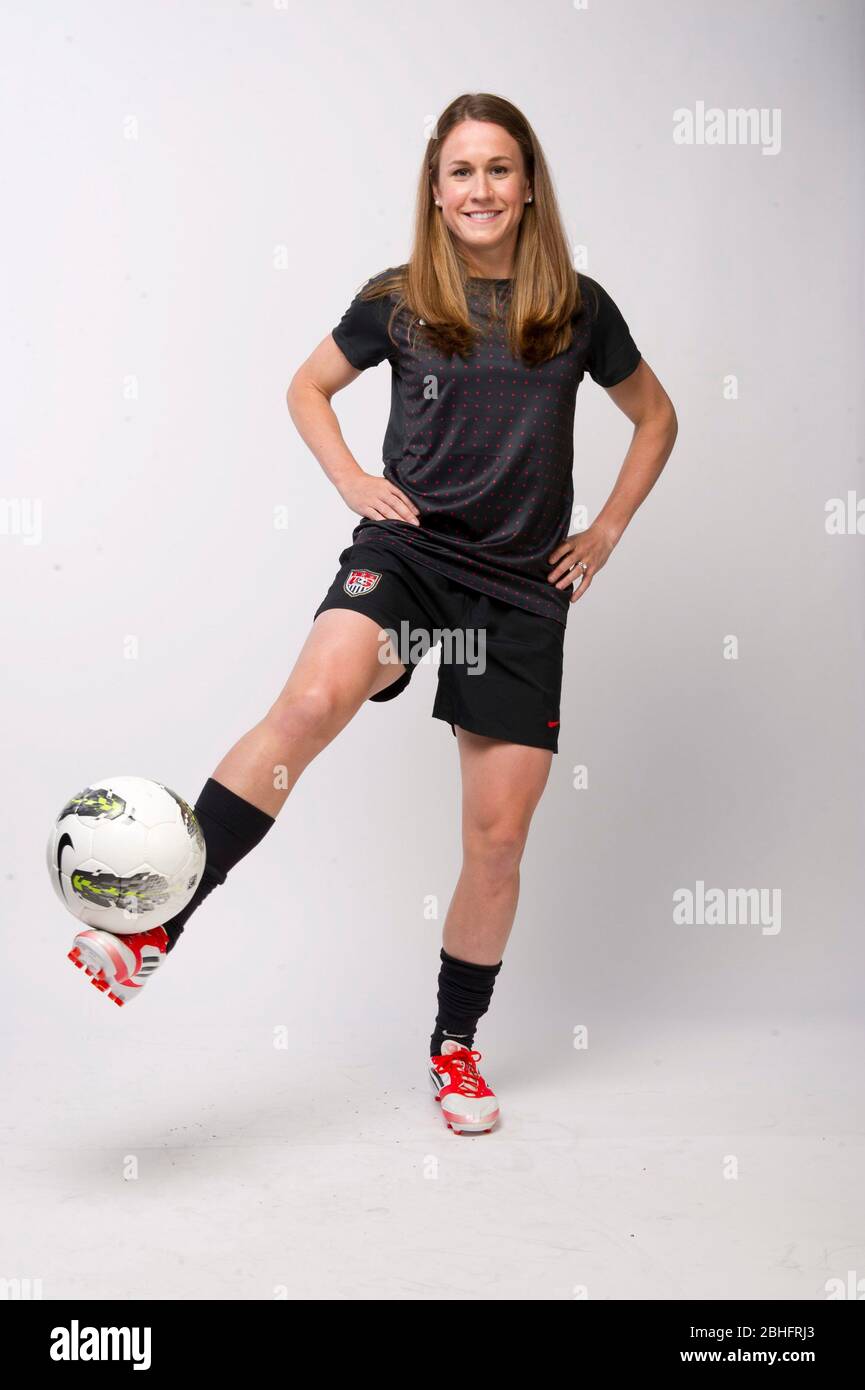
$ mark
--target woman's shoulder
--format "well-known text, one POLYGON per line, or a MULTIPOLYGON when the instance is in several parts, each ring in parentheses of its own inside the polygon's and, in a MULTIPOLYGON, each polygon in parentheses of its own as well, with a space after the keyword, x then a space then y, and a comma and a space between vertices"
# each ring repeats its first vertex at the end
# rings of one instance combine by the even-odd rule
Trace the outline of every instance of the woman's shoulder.
POLYGON ((580 271, 577 275, 580 294, 580 307, 576 312, 581 315, 587 312, 591 318, 595 318, 605 292, 602 285, 595 279, 580 271))
POLYGON ((408 266, 405 262, 404 264, 390 267, 378 272, 367 280, 363 287, 364 292, 374 288, 382 291, 382 298, 386 295, 395 299, 402 286, 408 266))

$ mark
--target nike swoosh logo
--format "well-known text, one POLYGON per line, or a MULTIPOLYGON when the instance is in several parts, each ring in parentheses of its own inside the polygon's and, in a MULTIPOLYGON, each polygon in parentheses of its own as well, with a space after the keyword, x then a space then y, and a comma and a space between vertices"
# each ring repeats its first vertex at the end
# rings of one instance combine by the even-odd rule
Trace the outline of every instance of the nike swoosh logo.
POLYGON ((63 885, 61 869, 61 862, 63 850, 67 847, 72 847, 74 842, 71 836, 66 831, 60 838, 57 845, 56 854, 56 861, 59 884, 61 889, 61 896, 66 896, 62 892, 63 885))

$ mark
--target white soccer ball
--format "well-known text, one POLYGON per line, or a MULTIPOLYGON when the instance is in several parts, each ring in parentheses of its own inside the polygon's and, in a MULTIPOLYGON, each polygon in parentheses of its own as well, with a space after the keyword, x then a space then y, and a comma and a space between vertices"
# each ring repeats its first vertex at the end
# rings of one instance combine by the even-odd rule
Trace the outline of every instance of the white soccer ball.
POLYGON ((143 931, 162 924, 178 913, 191 900, 206 862, 205 840, 193 810, 185 800, 163 784, 139 777, 125 776, 98 779, 64 805, 49 836, 46 853, 49 874, 59 898, 78 921, 122 935, 143 931))

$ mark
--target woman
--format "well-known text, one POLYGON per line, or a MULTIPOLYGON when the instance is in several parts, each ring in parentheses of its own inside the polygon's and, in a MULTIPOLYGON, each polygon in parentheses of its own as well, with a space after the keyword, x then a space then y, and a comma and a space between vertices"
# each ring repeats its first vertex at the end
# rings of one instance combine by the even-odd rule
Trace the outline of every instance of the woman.
POLYGON ((293 669, 269 713, 232 748, 205 784, 195 808, 207 845, 206 868, 190 905, 163 926, 121 938, 99 929, 79 932, 71 956, 117 1004, 133 997, 166 957, 199 903, 265 835, 302 772, 367 702, 393 699, 408 685, 417 656, 416 634, 470 634, 477 640, 440 665, 433 716, 452 725, 461 768, 463 865, 444 927, 436 1020, 430 1044, 429 1078, 449 1125, 457 1132, 489 1131, 499 1116, 497 1098, 476 1067, 475 1028, 488 1007, 518 903, 520 857, 558 745, 563 644, 569 606, 585 594, 668 459, 678 430, 673 406, 638 350, 614 302, 594 279, 574 273, 544 155, 527 121, 512 104, 493 95, 462 95, 446 108, 424 155, 411 260, 371 279, 290 382, 287 404, 295 426, 350 509, 361 516, 293 669), (610 498, 587 531, 568 535, 572 507, 573 419, 577 387, 586 369, 636 427, 610 498), (331 401, 333 395, 387 356, 393 368, 392 408, 384 446, 384 476, 365 474, 346 446, 331 401), (413 647, 399 643, 408 626, 413 647))

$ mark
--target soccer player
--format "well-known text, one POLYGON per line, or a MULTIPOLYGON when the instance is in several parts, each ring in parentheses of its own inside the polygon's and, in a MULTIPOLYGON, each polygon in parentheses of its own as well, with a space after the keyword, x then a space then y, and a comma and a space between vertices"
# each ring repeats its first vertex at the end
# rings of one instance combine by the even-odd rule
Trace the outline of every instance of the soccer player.
POLYGON ((194 807, 208 848, 205 871, 189 905, 166 923, 123 938, 97 928, 79 931, 71 956, 117 1004, 136 996, 173 947, 201 901, 267 833, 301 773, 367 702, 392 701, 406 688, 419 657, 399 636, 445 633, 432 716, 451 725, 462 781, 462 868, 445 921, 428 1076, 447 1122, 456 1133, 485 1132, 496 1124, 499 1102, 477 1067, 474 1031, 489 1005, 517 907, 521 855, 559 743, 564 634, 571 604, 584 596, 664 467, 678 434, 674 407, 635 343, 616 303, 598 281, 574 270, 548 167, 537 137, 521 112, 502 97, 471 93, 449 103, 425 149, 410 260, 374 275, 354 297, 340 321, 295 373, 286 396, 293 423, 349 509, 360 517, 285 685, 262 720, 234 745, 209 777, 194 807), (630 445, 609 497, 588 529, 571 534, 574 411, 578 386, 586 371, 635 426, 630 445), (392 368, 392 395, 380 476, 364 472, 343 439, 331 398, 385 358, 392 368))

